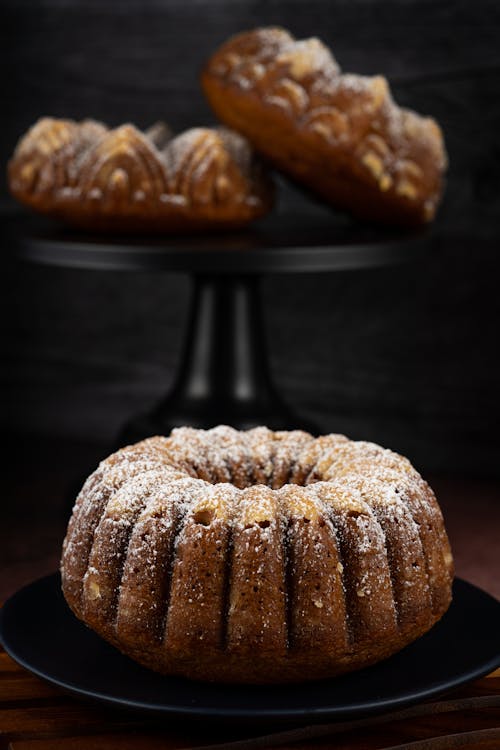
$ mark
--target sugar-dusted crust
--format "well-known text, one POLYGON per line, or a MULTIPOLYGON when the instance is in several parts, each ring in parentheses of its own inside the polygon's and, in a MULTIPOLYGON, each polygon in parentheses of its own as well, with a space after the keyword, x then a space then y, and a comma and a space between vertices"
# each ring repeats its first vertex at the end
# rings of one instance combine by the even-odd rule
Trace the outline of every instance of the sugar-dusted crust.
POLYGON ((343 73, 328 49, 316 38, 297 41, 282 28, 261 28, 235 36, 222 45, 208 61, 202 74, 203 89, 214 111, 221 120, 246 136, 255 148, 279 169, 333 205, 349 211, 358 217, 392 224, 417 225, 433 220, 442 192, 443 176, 447 161, 441 131, 435 121, 399 107, 393 100, 386 79, 381 76, 369 77, 343 73))
POLYGON ((104 460, 83 487, 76 503, 64 543, 61 565, 63 592, 75 615, 123 652, 153 670, 197 679, 242 683, 288 682, 324 678, 363 667, 391 655, 429 630, 450 605, 453 561, 440 510, 430 487, 404 457, 371 443, 352 441, 338 434, 316 438, 304 432, 274 432, 263 427, 241 432, 222 426, 207 431, 185 428, 175 429, 169 438, 155 437, 123 449, 104 460))
POLYGON ((18 200, 41 213, 56 217, 78 226, 91 229, 149 231, 174 231, 242 225, 266 213, 272 206, 272 185, 243 137, 226 129, 192 128, 174 138, 165 125, 160 123, 144 132, 129 124, 110 130, 103 124, 90 120, 78 122, 43 117, 22 137, 9 163, 8 172, 10 190, 18 200))

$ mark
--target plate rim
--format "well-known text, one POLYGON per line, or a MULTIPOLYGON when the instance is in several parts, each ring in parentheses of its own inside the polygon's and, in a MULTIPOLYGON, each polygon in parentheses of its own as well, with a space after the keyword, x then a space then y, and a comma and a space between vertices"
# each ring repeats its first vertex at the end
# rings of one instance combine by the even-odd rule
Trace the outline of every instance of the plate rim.
MULTIPOLYGON (((391 712, 450 691, 484 676, 500 667, 500 649, 497 657, 493 656, 489 661, 483 662, 475 669, 470 669, 459 676, 423 690, 407 692, 402 696, 393 698, 341 706, 330 706, 291 708, 235 708, 168 705, 112 696, 107 693, 82 688, 50 675, 34 666, 30 665, 25 659, 16 655, 5 641, 3 627, 6 609, 16 597, 44 582, 61 578, 58 571, 38 578, 17 590, 6 600, 0 610, 0 642, 6 653, 18 664, 32 674, 45 681, 60 688, 68 693, 115 708, 124 708, 156 715, 176 716, 180 718, 200 718, 208 720, 265 720, 327 719, 338 720, 384 712, 391 712)), ((455 577, 454 581, 463 584, 496 603, 500 603, 494 596, 474 584, 459 577, 455 577)), ((297 683, 302 686, 308 683, 297 683)))

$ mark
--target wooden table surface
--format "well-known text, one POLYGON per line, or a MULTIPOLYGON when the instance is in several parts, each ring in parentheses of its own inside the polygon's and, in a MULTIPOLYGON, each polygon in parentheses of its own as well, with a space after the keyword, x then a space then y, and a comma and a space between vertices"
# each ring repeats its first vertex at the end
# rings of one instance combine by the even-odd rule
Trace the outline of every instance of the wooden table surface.
MULTIPOLYGON (((115 750, 165 750, 222 745, 229 750, 229 742, 246 740, 235 747, 241 750, 279 746, 301 750, 334 748, 338 750, 378 750, 382 748, 407 747, 413 750, 449 750, 460 747, 500 750, 500 671, 439 699, 439 704, 422 704, 411 711, 426 712, 418 716, 405 714, 386 723, 376 725, 371 718, 368 725, 348 728, 337 725, 254 742, 247 741, 264 730, 257 726, 235 728, 228 726, 211 727, 201 722, 174 723, 169 719, 152 719, 142 714, 113 710, 79 700, 29 674, 0 652, 0 750, 115 750), (444 735, 447 739, 427 741, 444 735)), ((15 465, 11 482, 6 488, 7 502, 0 531, 0 600, 4 600, 20 586, 56 569, 69 506, 68 499, 82 475, 88 473, 99 456, 96 448, 75 450, 74 446, 37 446, 28 462, 26 451, 21 464, 15 465)), ((498 482, 453 478, 431 477, 430 481, 442 506, 455 558, 457 574, 499 597, 500 593, 499 533, 500 527, 500 486, 498 482)), ((270 726, 264 731, 277 732, 280 727, 270 726)))
MULTIPOLYGON (((232 747, 234 742, 239 741, 238 750, 279 746, 301 750, 335 748, 339 750, 372 750, 403 745, 420 741, 417 745, 408 745, 411 749, 469 747, 499 750, 500 746, 500 670, 439 700, 440 709, 449 703, 452 710, 446 713, 411 717, 404 714, 378 726, 372 716, 368 726, 348 727, 338 733, 339 726, 294 729, 290 735, 269 735, 263 740, 255 740, 259 735, 259 728, 254 726, 237 728, 221 725, 213 727, 197 722, 174 723, 169 719, 150 718, 146 715, 111 709, 82 701, 41 680, 20 667, 2 650, 0 654, 0 750, 167 750, 213 746, 232 747), (442 745, 421 744, 425 739, 447 737, 442 745), (449 736, 460 734, 459 744, 449 736), (310 736, 324 731, 326 736, 310 736)), ((435 712, 436 703, 419 705, 409 711, 422 711, 430 707, 435 712)), ((279 732, 278 728, 268 727, 265 733, 279 732)))

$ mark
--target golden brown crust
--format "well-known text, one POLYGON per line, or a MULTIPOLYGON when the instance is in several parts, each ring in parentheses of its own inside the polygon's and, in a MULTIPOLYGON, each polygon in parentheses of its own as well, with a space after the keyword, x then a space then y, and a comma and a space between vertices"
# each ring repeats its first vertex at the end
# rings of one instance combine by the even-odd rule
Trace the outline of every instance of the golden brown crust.
POLYGON ((130 231, 177 231, 242 225, 266 213, 272 205, 272 186, 243 137, 224 129, 193 128, 174 138, 161 122, 144 132, 129 124, 110 130, 104 125, 90 120, 81 122, 42 118, 21 139, 8 166, 9 187, 15 198, 39 212, 87 229, 130 231))
POLYGON ((202 75, 202 87, 214 111, 221 120, 246 136, 259 152, 279 169, 333 205, 347 210, 361 218, 393 224, 417 225, 433 220, 441 196, 446 157, 441 131, 435 121, 399 107, 392 99, 386 79, 380 76, 368 77, 342 73, 328 49, 316 38, 298 41, 281 28, 262 28, 235 36, 220 47, 207 63, 202 75))
POLYGON ((198 679, 250 683, 298 681, 326 677, 366 666, 394 653, 427 631, 445 612, 450 603, 453 563, 441 513, 431 489, 405 458, 378 446, 333 435, 316 438, 302 432, 273 432, 264 427, 244 432, 221 426, 208 431, 180 428, 168 438, 153 438, 121 450, 106 459, 85 484, 75 506, 64 544, 61 567, 64 596, 76 615, 123 652, 154 670, 198 679))

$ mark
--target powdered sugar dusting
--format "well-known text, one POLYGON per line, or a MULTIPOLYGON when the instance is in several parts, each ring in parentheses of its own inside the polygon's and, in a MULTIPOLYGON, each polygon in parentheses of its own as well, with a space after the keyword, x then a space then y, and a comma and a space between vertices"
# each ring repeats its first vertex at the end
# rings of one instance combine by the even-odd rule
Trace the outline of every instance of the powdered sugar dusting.
POLYGON ((406 458, 372 443, 350 441, 345 436, 331 435, 315 439, 302 431, 274 433, 266 428, 256 428, 243 433, 226 426, 219 426, 207 431, 184 428, 175 429, 169 438, 157 437, 123 449, 101 463, 97 471, 86 482, 75 509, 84 517, 92 502, 87 500, 106 491, 112 495, 107 507, 109 512, 126 515, 135 498, 147 494, 155 497, 176 491, 181 487, 201 493, 208 492, 213 485, 229 484, 228 493, 233 503, 259 503, 258 486, 268 486, 276 491, 291 481, 294 486, 305 484, 301 491, 308 500, 328 496, 328 503, 344 509, 350 504, 366 503, 377 508, 382 505, 395 513, 406 506, 408 496, 422 496, 427 486, 406 458), (251 492, 235 492, 236 488, 242 490, 255 487, 251 492))

